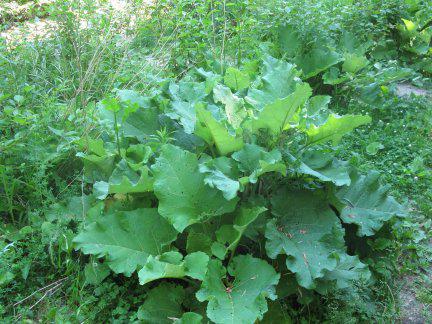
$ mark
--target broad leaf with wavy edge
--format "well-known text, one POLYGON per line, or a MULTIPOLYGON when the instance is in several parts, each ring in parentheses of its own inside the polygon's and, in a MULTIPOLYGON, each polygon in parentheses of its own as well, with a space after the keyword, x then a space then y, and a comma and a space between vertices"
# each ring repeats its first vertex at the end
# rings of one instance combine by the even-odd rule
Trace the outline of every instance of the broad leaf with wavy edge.
POLYGON ((107 263, 114 272, 118 273, 122 273, 129 277, 138 267, 143 266, 150 255, 158 255, 164 252, 170 244, 176 239, 178 234, 172 226, 162 217, 158 213, 156 209, 138 209, 131 211, 124 211, 118 212, 101 217, 98 221, 93 223, 88 226, 78 235, 74 239, 76 249, 81 249, 84 253, 107 258, 107 263))
POLYGON ((233 224, 231 225, 226 224, 221 226, 216 232, 217 242, 214 242, 212 246, 213 254, 222 260, 224 259, 228 251, 234 251, 239 243, 244 233, 247 229, 249 225, 257 219, 261 214, 267 210, 267 208, 262 206, 247 207, 241 206, 235 213, 233 224))
POLYGON ((331 182, 338 186, 350 185, 351 181, 348 171, 348 163, 334 158, 333 154, 320 150, 313 150, 311 151, 307 151, 302 157, 297 159, 293 155, 288 155, 288 161, 299 164, 293 169, 298 173, 312 176, 324 182, 331 182))
POLYGON ((210 111, 206 110, 203 104, 198 104, 195 106, 198 118, 198 122, 196 125, 195 135, 199 136, 211 146, 215 145, 218 151, 222 155, 227 155, 232 152, 239 150, 245 145, 242 138, 236 135, 231 135, 226 127, 220 122, 215 119, 212 115, 210 111))
POLYGON ((205 83, 201 82, 202 83, 182 81, 177 84, 173 82, 170 83, 168 91, 172 99, 171 105, 170 109, 166 113, 166 115, 173 119, 179 120, 179 123, 183 126, 184 130, 187 134, 192 134, 195 128, 197 118, 196 117, 195 104, 205 98, 207 94, 205 90, 205 83))
POLYGON ((250 75, 245 72, 243 72, 237 69, 232 67, 228 67, 225 74, 224 79, 224 83, 233 90, 236 91, 240 91, 249 87, 250 81, 250 75))
POLYGON ((215 102, 217 103, 221 102, 225 107, 225 111, 226 117, 229 123, 234 129, 238 128, 246 117, 247 113, 244 104, 244 100, 240 98, 233 94, 229 88, 219 84, 217 84, 213 89, 213 97, 215 102))
POLYGON ((173 323, 176 324, 198 324, 202 323, 203 316, 199 314, 192 312, 187 312, 183 314, 181 318, 177 318, 173 319, 173 323))
POLYGON ((262 78, 261 80, 263 85, 258 88, 250 88, 246 100, 253 106, 259 110, 262 110, 266 105, 273 104, 277 99, 281 99, 286 97, 295 91, 297 84, 301 82, 298 78, 300 72, 295 69, 294 65, 283 60, 279 60, 270 56, 266 56, 263 60, 264 65, 262 78))
POLYGON ((389 186, 381 186, 379 181, 380 175, 378 171, 371 171, 365 176, 361 175, 356 171, 352 171, 350 175, 352 180, 351 186, 343 187, 337 191, 336 195, 345 206, 340 209, 340 216, 343 222, 351 224, 356 224, 358 227, 357 235, 362 236, 371 236, 382 227, 384 223, 394 216, 402 216, 406 214, 404 209, 393 197, 388 196, 389 186))
POLYGON ((335 229, 341 230, 341 223, 324 198, 316 192, 279 190, 277 194, 272 200, 272 214, 277 217, 268 222, 266 232, 266 250, 269 257, 274 259, 280 254, 286 254, 286 266, 291 272, 295 273, 298 283, 303 287, 311 289, 316 285, 314 280, 324 276, 324 270, 332 270, 337 266, 337 261, 334 255, 344 243, 341 235, 333 235, 335 229))
POLYGON ((182 286, 171 283, 163 282, 158 286, 150 290, 147 295, 146 299, 143 304, 139 308, 137 314, 138 319, 146 323, 170 324, 173 323, 173 319, 180 318, 183 314, 183 304, 187 296, 185 289, 182 286))
POLYGON ((207 266, 209 259, 208 255, 203 252, 196 252, 189 254, 183 259, 183 255, 179 252, 171 251, 155 257, 149 256, 145 265, 138 273, 140 284, 143 285, 152 281, 164 278, 181 278, 188 276, 202 281, 207 270, 207 266))
POLYGON ((331 114, 325 123, 319 126, 312 125, 306 132, 307 136, 308 136, 307 140, 306 145, 312 145, 323 144, 332 141, 333 145, 338 144, 343 136, 359 126, 370 123, 372 119, 370 116, 356 115, 348 115, 340 116, 333 114, 331 114))
POLYGON ((312 88, 306 83, 298 85, 293 93, 282 99, 278 99, 274 102, 265 106, 259 115, 257 119, 253 121, 252 125, 254 132, 256 132, 261 129, 268 129, 271 134, 276 135, 290 128, 290 123, 293 117, 304 104, 312 94, 312 88))
POLYGON ((199 171, 205 175, 204 182, 212 188, 216 188, 222 192, 225 199, 229 200, 234 199, 237 195, 237 193, 240 189, 240 182, 238 181, 239 175, 239 171, 237 166, 237 162, 230 158, 226 157, 220 157, 201 162, 199 166, 199 171))
POLYGON ((317 48, 312 50, 305 54, 299 55, 296 57, 295 62, 302 71, 304 79, 308 79, 315 76, 321 72, 326 70, 332 66, 337 64, 342 61, 343 61, 343 57, 338 53, 329 49, 323 48, 317 48))
POLYGON ((227 201, 219 190, 212 188, 205 184, 204 180, 205 176, 199 172, 197 156, 194 154, 172 145, 168 144, 162 147, 160 155, 152 169, 154 174, 154 191, 159 201, 159 213, 164 217, 180 232, 190 225, 212 217, 224 214, 234 210, 238 200, 237 198, 227 201))
POLYGON ((282 160, 282 156, 279 150, 275 149, 269 152, 267 152, 264 148, 254 144, 246 144, 243 149, 233 154, 231 157, 239 163, 239 169, 247 175, 247 182, 256 183, 261 175, 270 172, 278 172, 285 176, 286 172, 286 167, 282 160))
POLYGON ((140 167, 139 173, 132 169, 125 160, 121 160, 113 172, 108 182, 102 181, 95 182, 93 188, 97 198, 100 199, 105 199, 110 194, 121 193, 121 194, 149 192, 153 190, 153 178, 149 174, 149 170, 147 166, 140 167))
POLYGON ((207 311, 207 315, 209 319, 216 323, 228 324, 253 323, 258 319, 262 319, 263 315, 267 310, 267 303, 266 298, 273 300, 276 299, 275 289, 280 277, 276 272, 273 267, 263 260, 255 258, 249 255, 242 255, 234 258, 230 264, 228 271, 229 276, 234 279, 231 283, 227 277, 227 271, 220 260, 210 260, 207 273, 200 289, 196 294, 197 299, 202 302, 208 300, 207 311))
POLYGON ((358 256, 351 256, 347 254, 341 254, 339 259, 338 264, 334 270, 330 271, 325 271, 324 277, 317 280, 317 285, 316 289, 319 293, 324 294, 328 293, 331 289, 335 287, 338 289, 344 289, 348 288, 352 285, 354 281, 365 281, 370 280, 371 274, 367 265, 363 263, 359 260, 358 256))

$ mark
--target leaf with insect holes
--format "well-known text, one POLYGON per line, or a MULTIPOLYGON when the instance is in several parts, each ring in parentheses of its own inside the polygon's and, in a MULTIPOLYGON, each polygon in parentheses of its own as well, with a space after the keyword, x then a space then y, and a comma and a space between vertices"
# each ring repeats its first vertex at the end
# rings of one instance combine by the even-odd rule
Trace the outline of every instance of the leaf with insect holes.
POLYGON ((211 146, 215 145, 218 151, 222 155, 227 155, 232 152, 234 152, 241 149, 244 145, 243 139, 239 136, 235 135, 231 135, 226 127, 220 122, 215 119, 212 115, 210 111, 206 110, 205 106, 201 104, 197 104, 195 107, 197 112, 198 122, 196 126, 195 135, 199 136, 211 146))
POLYGON ((263 69, 262 84, 259 88, 251 87, 248 92, 246 99, 250 104, 258 110, 262 110, 266 106, 274 103, 277 99, 281 99, 285 98, 295 91, 297 84, 301 82, 298 78, 300 72, 295 69, 293 65, 283 60, 279 60, 270 56, 266 56, 263 60, 264 67, 263 69))
POLYGON ((329 206, 327 201, 318 193, 303 191, 289 191, 282 188, 272 199, 272 213, 276 217, 268 222, 265 234, 266 238, 266 250, 269 257, 274 259, 280 254, 286 254, 286 267, 295 274, 299 285, 308 289, 312 289, 316 286, 315 279, 319 278, 324 276, 324 270, 333 270, 337 264, 337 260, 334 254, 340 251, 340 247, 344 245, 343 235, 334 235, 335 230, 342 231, 339 219, 329 206))
POLYGON ((325 123, 319 126, 312 125, 306 132, 307 136, 308 136, 307 140, 306 145, 312 145, 323 144, 332 141, 333 145, 338 144, 343 136, 359 126, 370 123, 372 120, 370 116, 356 115, 348 115, 340 116, 333 114, 331 114, 325 123))
POLYGON ((271 134, 276 135, 290 128, 290 123, 294 116, 305 103, 312 94, 312 90, 308 84, 304 83, 305 84, 298 84, 294 92, 282 99, 278 99, 274 102, 265 106, 259 115, 257 119, 253 121, 252 125, 254 132, 258 132, 261 129, 267 129, 271 134))
POLYGON ((92 223, 88 226, 74 238, 75 247, 82 250, 84 254, 91 254, 97 257, 106 257, 107 263, 114 272, 118 273, 122 273, 129 277, 138 267, 143 266, 150 255, 158 255, 162 253, 166 250, 170 243, 176 239, 177 233, 171 225, 162 217, 158 214, 157 209, 138 209, 131 211, 122 211, 106 215, 102 217, 96 222, 92 223))
POLYGON ((280 276, 271 265, 261 259, 254 258, 249 255, 240 255, 233 259, 228 268, 228 274, 226 269, 220 260, 211 260, 208 266, 208 270, 200 289, 196 294, 197 299, 202 302, 208 301, 207 310, 207 315, 210 320, 216 323, 254 323, 257 319, 261 319, 267 310, 267 303, 266 298, 276 300, 275 287, 279 280, 280 276), (233 278, 231 283, 228 275, 233 278))
POLYGON ((203 252, 196 252, 189 254, 183 259, 183 255, 178 252, 172 251, 155 257, 149 256, 146 263, 138 273, 140 284, 143 285, 155 280, 163 278, 182 278, 186 276, 203 281, 209 259, 208 255, 203 252))
POLYGON ((381 186, 379 181, 380 177, 379 173, 375 171, 371 171, 365 176, 361 175, 356 171, 352 171, 350 175, 351 177, 351 185, 340 188, 336 194, 343 206, 339 208, 340 212, 340 216, 343 222, 351 224, 356 224, 358 227, 357 235, 362 236, 371 236, 382 227, 384 223, 394 216, 404 216, 406 213, 403 207, 392 197, 388 195, 390 186, 381 186))
POLYGON ((143 304, 139 308, 137 314, 138 319, 146 323, 170 324, 174 322, 172 320, 181 318, 183 311, 183 304, 187 296, 185 289, 182 286, 171 283, 164 282, 149 291, 143 304))
POLYGON ((199 172, 198 165, 198 160, 196 155, 173 145, 167 144, 162 147, 160 155, 152 169, 154 174, 154 192, 159 201, 159 213, 164 217, 180 232, 190 225, 212 217, 228 213, 234 210, 238 200, 237 198, 227 201, 219 190, 210 187, 204 183, 205 175, 199 172))

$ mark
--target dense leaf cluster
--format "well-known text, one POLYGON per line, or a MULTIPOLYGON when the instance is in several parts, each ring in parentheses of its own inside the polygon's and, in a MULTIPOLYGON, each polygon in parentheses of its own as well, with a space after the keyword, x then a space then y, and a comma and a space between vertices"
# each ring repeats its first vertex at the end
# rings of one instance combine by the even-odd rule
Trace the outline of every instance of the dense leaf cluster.
POLYGON ((334 148, 344 135, 357 127, 370 122, 370 117, 359 115, 336 115, 329 110, 330 96, 313 96, 312 86, 301 80, 315 75, 328 68, 318 66, 324 60, 316 60, 316 55, 334 59, 324 53, 313 53, 301 59, 312 61, 303 65, 311 67, 306 72, 297 69, 295 65, 268 55, 263 58, 261 68, 247 65, 244 69, 228 68, 224 76, 200 69, 181 80, 165 82, 158 91, 146 97, 124 89, 99 103, 99 118, 104 130, 100 139, 89 139, 81 142, 86 181, 93 184, 93 189, 101 202, 90 210, 86 227, 74 240, 76 248, 99 257, 115 272, 129 276, 136 272, 140 283, 149 287, 148 297, 138 313, 139 319, 155 322, 166 322, 172 317, 181 322, 199 322, 205 317, 216 323, 253 323, 268 311, 268 302, 293 294, 314 291, 324 294, 331 290, 349 288, 356 280, 369 280, 371 272, 354 252, 347 249, 350 239, 372 236, 393 216, 403 214, 403 208, 392 198, 387 196, 388 188, 380 185, 378 173, 360 174, 348 163, 334 157, 334 148), (356 234, 344 235, 353 228, 356 234))

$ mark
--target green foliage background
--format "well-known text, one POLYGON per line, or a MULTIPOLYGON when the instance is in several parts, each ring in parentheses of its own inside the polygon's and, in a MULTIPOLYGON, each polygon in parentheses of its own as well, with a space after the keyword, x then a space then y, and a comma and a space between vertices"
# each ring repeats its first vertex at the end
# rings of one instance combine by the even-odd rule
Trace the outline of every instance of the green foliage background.
MULTIPOLYGON (((431 91, 431 1, 366 0, 362 1, 215 1, 160 0, 151 5, 133 0, 122 10, 105 1, 59 1, 35 14, 58 23, 51 37, 28 42, 2 41, 0 52, 0 127, 1 133, 0 154, 0 316, 4 321, 192 323, 209 322, 347 322, 394 321, 405 315, 398 296, 405 275, 415 276, 414 294, 423 305, 423 317, 428 318, 430 299, 431 170, 430 134, 432 119, 429 97, 397 97, 401 82, 431 91)), ((21 24, 13 15, 1 22, 4 29, 21 24)))

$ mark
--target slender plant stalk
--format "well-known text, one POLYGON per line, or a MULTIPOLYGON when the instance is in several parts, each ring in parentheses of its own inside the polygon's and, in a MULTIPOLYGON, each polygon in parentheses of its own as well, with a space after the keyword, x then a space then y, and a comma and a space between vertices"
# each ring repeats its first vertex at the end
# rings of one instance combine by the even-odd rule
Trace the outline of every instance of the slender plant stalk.
POLYGON ((119 135, 118 132, 119 134, 117 119, 117 112, 114 112, 114 117, 115 129, 116 141, 118 153, 119 157, 121 157, 120 143, 119 139, 119 135))

